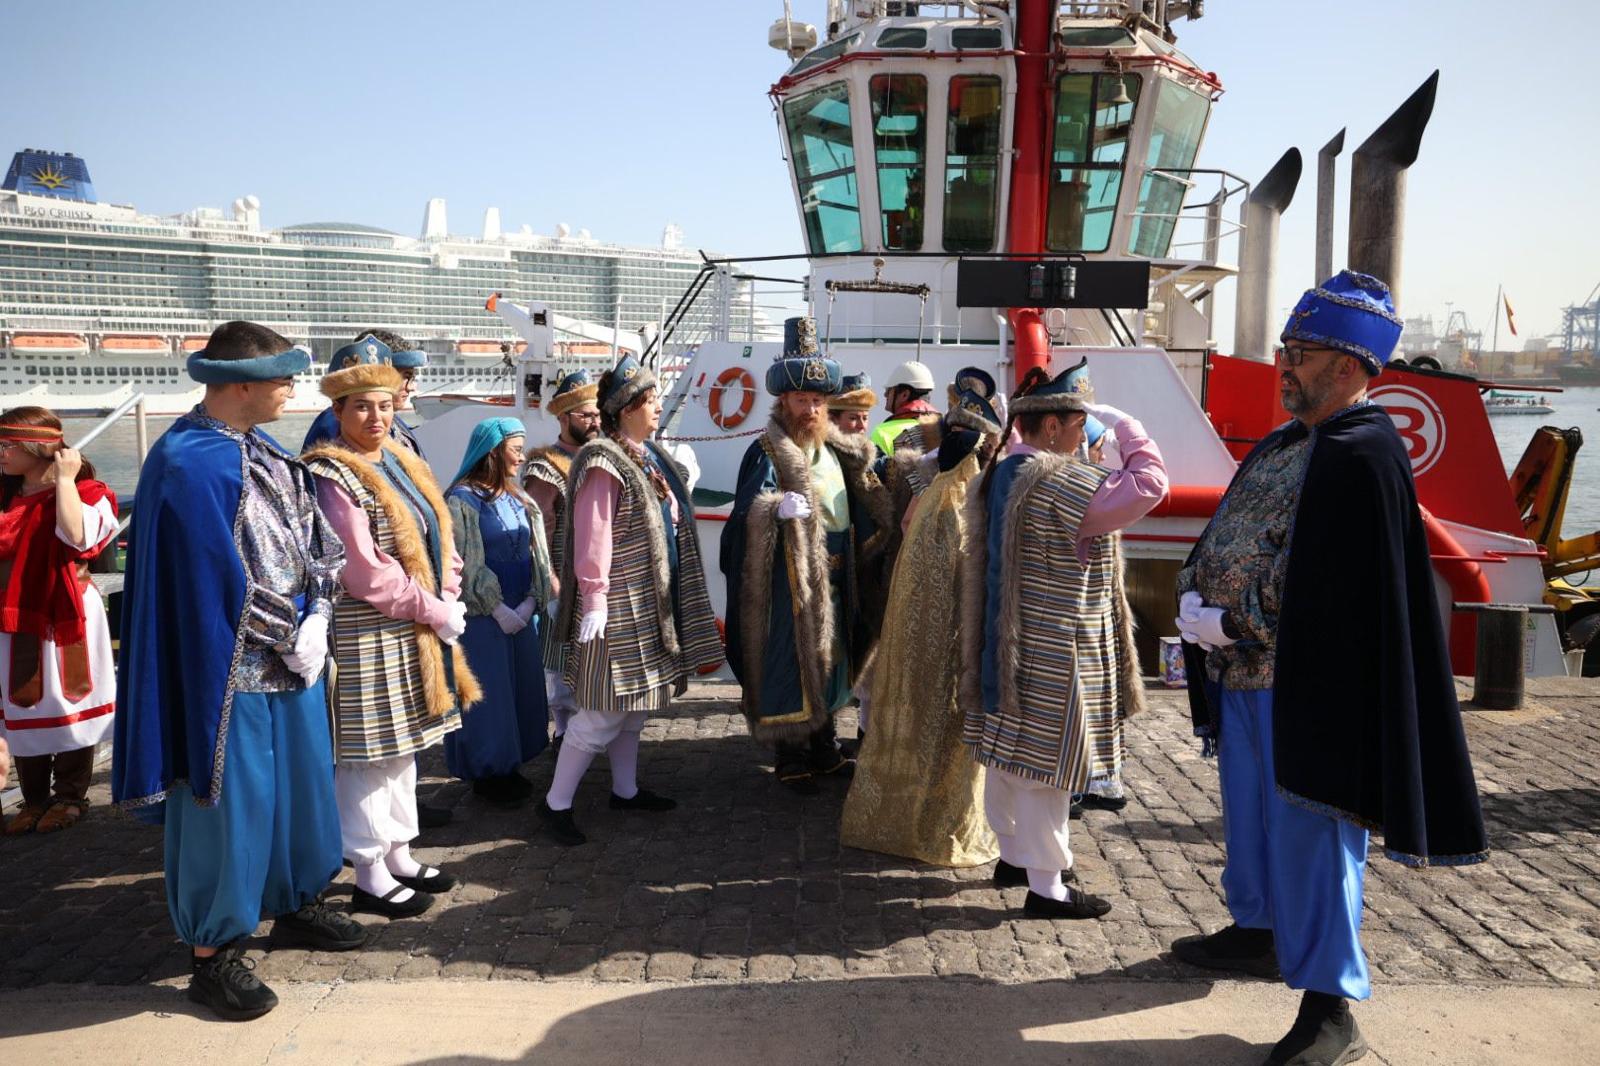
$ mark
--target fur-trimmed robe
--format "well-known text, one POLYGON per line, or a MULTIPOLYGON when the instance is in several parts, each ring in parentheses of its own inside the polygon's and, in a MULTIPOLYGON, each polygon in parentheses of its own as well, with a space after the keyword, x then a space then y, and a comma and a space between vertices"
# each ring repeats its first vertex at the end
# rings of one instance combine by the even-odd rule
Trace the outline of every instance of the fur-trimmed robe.
POLYGON ((841 623, 850 668, 861 670, 875 626, 860 598, 864 570, 876 562, 891 523, 886 492, 871 468, 876 452, 867 436, 843 434, 831 426, 826 443, 840 463, 850 500, 850 528, 840 574, 842 619, 832 610, 827 535, 807 456, 776 417, 751 446, 741 466, 733 510, 721 538, 721 568, 727 583, 728 660, 743 688, 742 705, 752 734, 758 741, 802 740, 827 722, 833 711, 824 695, 835 667, 835 629, 841 623), (808 519, 779 521, 776 511, 785 491, 806 495, 813 510, 808 519))
POLYGON ((967 588, 983 588, 985 614, 994 616, 963 648, 963 705, 967 713, 964 738, 980 762, 1059 789, 1081 792, 1098 769, 1092 726, 1095 717, 1130 716, 1143 709, 1144 698, 1118 536, 1096 538, 1087 566, 1077 561, 1077 533, 1088 503, 1110 472, 1068 456, 1040 454, 1008 458, 996 470, 988 501, 973 499, 969 520, 981 515, 987 528, 983 549, 969 554, 967 588), (1085 686, 1084 673, 1098 673, 1108 661, 1115 673, 1110 692, 1098 698, 1099 686, 1085 686), (991 663, 998 686, 994 699, 981 690, 982 670, 991 663), (1109 618, 1109 631, 1096 625, 1096 618, 1109 618), (997 536, 992 524, 998 516, 1002 524, 997 536), (999 545, 998 567, 990 555, 999 545))
MULTIPOLYGON (((425 748, 453 727, 459 712, 482 699, 482 690, 460 647, 453 647, 447 669, 443 643, 428 625, 386 617, 365 602, 346 595, 336 603, 330 642, 337 669, 329 687, 335 722, 336 758, 357 762, 390 757, 425 748), (421 706, 413 705, 412 692, 421 694, 421 706)), ((437 595, 443 584, 414 515, 385 475, 373 464, 338 444, 313 448, 302 457, 313 473, 344 488, 366 511, 375 546, 398 560, 406 574, 437 595)), ((385 439, 383 449, 397 461, 436 515, 442 557, 454 552, 454 535, 449 509, 425 463, 403 447, 385 439)))

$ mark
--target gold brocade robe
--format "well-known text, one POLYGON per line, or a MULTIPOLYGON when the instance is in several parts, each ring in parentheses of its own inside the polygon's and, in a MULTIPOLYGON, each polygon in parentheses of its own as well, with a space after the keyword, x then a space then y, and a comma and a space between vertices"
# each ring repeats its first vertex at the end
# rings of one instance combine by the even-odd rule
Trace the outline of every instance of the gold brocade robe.
POLYGON ((961 741, 963 716, 958 700, 962 662, 960 627, 983 624, 982 598, 961 596, 962 558, 984 536, 968 503, 978 484, 979 464, 976 452, 936 478, 920 499, 895 567, 884 624, 873 669, 870 724, 844 808, 841 835, 842 844, 946 866, 967 867, 984 864, 998 857, 998 844, 983 815, 983 770, 961 741), (977 612, 962 609, 967 600, 977 605, 977 612))

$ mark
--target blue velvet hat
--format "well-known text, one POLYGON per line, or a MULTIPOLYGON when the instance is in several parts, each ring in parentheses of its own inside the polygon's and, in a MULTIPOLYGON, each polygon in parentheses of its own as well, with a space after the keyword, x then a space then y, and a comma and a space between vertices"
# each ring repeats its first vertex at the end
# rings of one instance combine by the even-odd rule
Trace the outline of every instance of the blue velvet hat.
POLYGON ((328 365, 328 372, 332 373, 357 365, 378 363, 394 365, 393 353, 388 346, 369 334, 359 340, 338 348, 333 354, 328 365))
POLYGON ((604 393, 597 398, 602 411, 614 417, 645 392, 658 384, 654 374, 630 353, 623 356, 612 370, 604 393))
POLYGON ((1043 371, 1031 372, 1011 402, 1010 409, 1013 415, 1032 413, 1060 413, 1083 410, 1085 404, 1094 402, 1094 394, 1089 375, 1087 356, 1053 379, 1038 381, 1046 376, 1043 371), (1030 380, 1040 382, 1029 387, 1030 380))
POLYGON ((392 351, 391 356, 392 365, 401 370, 411 370, 420 369, 428 365, 428 357, 426 352, 420 349, 405 349, 392 351))
POLYGON ((837 361, 820 356, 788 356, 777 359, 768 368, 765 384, 767 391, 774 396, 793 391, 807 391, 830 395, 839 392, 842 376, 841 366, 837 361))
POLYGON ((963 388, 955 393, 944 420, 947 426, 965 428, 985 433, 998 434, 1001 429, 1001 419, 989 396, 981 394, 973 388, 963 388))
POLYGON ((839 390, 828 398, 827 406, 830 411, 871 411, 877 406, 878 398, 872 387, 871 377, 866 372, 841 376, 839 390))
POLYGON ((995 396, 997 389, 994 378, 986 371, 979 367, 965 367, 958 371, 950 388, 952 397, 963 390, 970 390, 985 398, 991 398, 995 396))
POLYGON ((1396 312, 1387 284, 1374 277, 1345 269, 1318 287, 1307 290, 1291 313, 1280 339, 1285 343, 1296 340, 1341 351, 1358 359, 1370 375, 1379 375, 1390 358, 1403 330, 1403 322, 1396 312))
POLYGON ((558 382, 547 409, 552 416, 560 416, 587 404, 597 404, 598 385, 587 370, 577 370, 562 377, 558 382))

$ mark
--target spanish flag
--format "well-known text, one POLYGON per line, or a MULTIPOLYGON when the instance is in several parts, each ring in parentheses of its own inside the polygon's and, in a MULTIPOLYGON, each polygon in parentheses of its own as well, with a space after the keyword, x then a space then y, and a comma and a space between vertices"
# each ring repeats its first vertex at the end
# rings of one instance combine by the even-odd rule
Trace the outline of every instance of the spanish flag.
POLYGON ((1513 336, 1517 335, 1517 331, 1514 320, 1514 313, 1508 298, 1502 294, 1502 299, 1504 304, 1507 322, 1510 331, 1513 336))

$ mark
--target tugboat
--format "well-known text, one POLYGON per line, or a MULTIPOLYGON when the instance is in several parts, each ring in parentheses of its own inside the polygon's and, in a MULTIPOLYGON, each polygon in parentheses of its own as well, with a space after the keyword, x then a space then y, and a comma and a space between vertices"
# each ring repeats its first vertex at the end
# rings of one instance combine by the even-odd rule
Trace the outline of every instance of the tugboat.
POLYGON ((1551 405, 1536 397, 1513 395, 1491 389, 1485 394, 1484 401, 1486 413, 1492 416, 1508 416, 1547 415, 1555 413, 1551 405))
MULTIPOLYGON (((1288 416, 1279 405, 1273 356, 1276 233, 1302 173, 1300 152, 1293 147, 1257 182, 1195 161, 1222 82, 1176 47, 1178 26, 1204 13, 1202 0, 1013 0, 1008 4, 829 0, 822 32, 783 13, 768 37, 791 61, 770 89, 805 246, 795 255, 708 261, 645 355, 668 374, 663 440, 700 472, 694 498, 709 559, 725 519, 741 455, 766 421, 758 382, 782 343, 736 338, 726 328, 688 339, 675 335, 675 322, 715 321, 746 271, 805 273, 802 296, 826 355, 881 384, 897 364, 916 358, 945 383, 965 364, 988 367, 1007 392, 1033 366, 1055 373, 1087 356, 1099 396, 1136 413, 1163 450, 1172 482, 1170 497, 1125 535, 1131 603, 1138 617, 1146 672, 1153 672, 1158 636, 1172 633, 1174 577, 1247 449, 1288 416), (1231 354, 1219 354, 1213 322, 1218 285, 1231 277, 1238 292, 1231 354)), ((1371 398, 1387 407, 1408 446, 1428 529, 1456 673, 1473 670, 1474 621, 1454 603, 1539 604, 1545 588, 1539 549, 1525 533, 1473 378, 1395 365, 1374 382, 1371 398)), ((1437 87, 1437 71, 1354 154, 1349 266, 1384 278, 1399 296, 1403 172, 1417 157, 1437 87)), ((541 332, 522 357, 514 406, 536 443, 556 435, 542 402, 555 379, 548 310, 531 307, 541 332)), ((457 409, 422 429, 438 468, 452 470, 477 413, 457 409)), ((1564 673, 1559 634, 1550 614, 1530 614, 1527 661, 1532 674, 1564 673)), ((1319 219, 1318 281, 1331 273, 1332 210, 1319 219)), ((1343 134, 1326 148, 1322 180, 1330 181, 1343 134)), ((710 573, 714 598, 722 595, 720 574, 710 573)))

